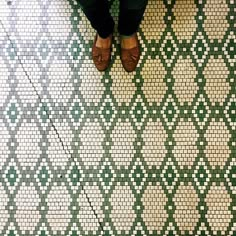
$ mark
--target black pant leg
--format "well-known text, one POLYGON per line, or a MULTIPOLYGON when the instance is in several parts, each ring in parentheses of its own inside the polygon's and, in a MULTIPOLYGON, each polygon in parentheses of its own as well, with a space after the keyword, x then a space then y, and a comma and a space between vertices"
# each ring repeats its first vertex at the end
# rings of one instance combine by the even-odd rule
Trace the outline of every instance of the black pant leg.
POLYGON ((148 1, 149 0, 120 0, 120 8, 119 17, 118 30, 121 35, 131 35, 136 32, 137 32, 140 24, 142 20, 148 1))
POLYGON ((114 27, 114 23, 113 19, 110 14, 108 0, 78 0, 78 1, 81 6, 82 10, 90 22, 92 26, 102 38, 107 38, 113 31, 114 27))

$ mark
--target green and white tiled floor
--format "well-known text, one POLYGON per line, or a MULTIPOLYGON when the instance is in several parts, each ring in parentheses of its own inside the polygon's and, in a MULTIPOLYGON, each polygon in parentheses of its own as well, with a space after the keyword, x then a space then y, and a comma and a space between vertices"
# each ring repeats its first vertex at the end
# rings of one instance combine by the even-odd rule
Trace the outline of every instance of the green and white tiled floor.
MULTIPOLYGON (((236 29, 236 0, 150 0, 140 30, 139 37, 143 50, 137 72, 127 73, 123 70, 119 57, 119 40, 116 32, 111 66, 107 72, 99 73, 95 68, 90 58, 91 46, 95 34, 75 0, 0 0, 0 205, 0 236, 103 235, 151 236, 158 235, 236 235, 236 29)), ((111 1, 111 11, 117 23, 118 1, 111 1)))

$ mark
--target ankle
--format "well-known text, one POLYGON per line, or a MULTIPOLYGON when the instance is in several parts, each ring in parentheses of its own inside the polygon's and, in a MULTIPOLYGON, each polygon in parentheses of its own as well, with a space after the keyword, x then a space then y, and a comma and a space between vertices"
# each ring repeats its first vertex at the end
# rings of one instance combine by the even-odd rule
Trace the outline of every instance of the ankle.
POLYGON ((110 48, 112 43, 112 34, 110 34, 107 38, 103 38, 97 34, 96 46, 102 48, 110 48))
POLYGON ((130 49, 135 47, 138 46, 137 41, 136 33, 133 34, 128 36, 124 35, 121 35, 121 47, 126 49, 130 49))

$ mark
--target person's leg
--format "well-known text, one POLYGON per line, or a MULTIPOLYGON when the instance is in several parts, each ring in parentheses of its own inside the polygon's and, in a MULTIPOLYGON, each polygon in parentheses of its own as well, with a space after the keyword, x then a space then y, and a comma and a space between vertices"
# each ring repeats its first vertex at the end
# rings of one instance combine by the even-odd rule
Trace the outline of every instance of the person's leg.
POLYGON ((98 70, 102 71, 106 70, 109 65, 110 61, 111 53, 112 35, 114 26, 114 21, 110 14, 108 0, 78 0, 82 10, 90 22, 92 26, 97 32, 92 48, 92 58, 95 65, 98 70))
POLYGON ((140 51, 137 34, 135 33, 137 32, 147 5, 148 0, 120 0, 120 10, 119 17, 118 30, 121 36, 121 58, 122 64, 124 68, 127 72, 130 72, 134 71, 138 63, 140 56, 140 51))
POLYGON ((137 32, 147 5, 148 0, 120 0, 120 8, 119 17, 118 30, 121 35, 129 36, 132 35, 137 32))
POLYGON ((114 27, 114 22, 109 12, 109 7, 108 0, 78 0, 79 3, 82 9, 82 10, 90 22, 92 27, 95 29, 100 37, 105 39, 106 38, 110 35, 112 34, 114 27))

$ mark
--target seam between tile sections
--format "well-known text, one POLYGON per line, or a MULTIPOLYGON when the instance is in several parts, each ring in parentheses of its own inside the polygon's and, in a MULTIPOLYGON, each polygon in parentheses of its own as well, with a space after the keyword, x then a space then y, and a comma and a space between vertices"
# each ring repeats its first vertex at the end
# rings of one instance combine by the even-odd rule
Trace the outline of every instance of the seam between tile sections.
MULTIPOLYGON (((43 106, 43 108, 46 113, 47 117, 49 120, 53 128, 56 133, 60 143, 61 143, 63 150, 67 155, 69 154, 77 169, 78 170, 77 164, 76 163, 73 157, 69 151, 67 145, 64 145, 64 144, 53 122, 48 113, 47 109, 43 106)), ((95 210, 91 201, 84 187, 84 183, 80 181, 79 181, 81 188, 85 195, 91 209, 97 220, 102 232, 104 232, 103 226, 101 222, 98 217, 98 215, 95 210)), ((17 54, 17 51, 15 51, 16 53, 17 59, 23 70, 26 76, 33 88, 41 104, 43 104, 42 100, 37 90, 24 67, 23 63, 22 63, 20 58, 17 54)), ((13 44, 9 35, 0 18, 0 24, 1 24, 4 31, 13 48, 15 49, 14 44, 13 44)))

